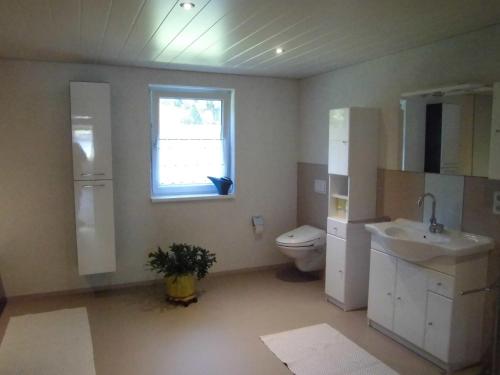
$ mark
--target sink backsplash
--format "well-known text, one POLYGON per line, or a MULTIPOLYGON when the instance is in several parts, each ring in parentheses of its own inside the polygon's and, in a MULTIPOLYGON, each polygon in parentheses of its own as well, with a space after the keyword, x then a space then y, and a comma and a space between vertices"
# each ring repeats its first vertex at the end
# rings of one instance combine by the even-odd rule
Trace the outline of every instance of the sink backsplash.
MULTIPOLYGON (((426 190, 426 179, 424 173, 407 172, 379 168, 377 186, 377 217, 404 218, 423 222, 423 210, 417 207, 416 202, 418 198, 426 190)), ((495 239, 498 248, 500 244, 500 215, 494 215, 492 211, 493 193, 500 190, 500 181, 491 180, 480 177, 459 177, 457 183, 464 185, 451 190, 463 191, 463 199, 461 219, 461 230, 468 232, 489 236, 495 239)), ((324 228, 326 224, 327 208, 327 195, 321 194, 314 194, 314 179, 328 179, 327 164, 298 163, 298 215, 297 220, 299 225, 308 224, 324 228)), ((427 186, 433 180, 434 175, 428 175, 427 186)), ((438 198, 437 203, 438 207, 447 203, 442 201, 438 198)), ((446 183, 450 183, 445 176, 439 175, 446 183)), ((438 220, 442 219, 438 213, 438 220)))
POLYGON ((480 177, 466 177, 433 175, 428 175, 427 181, 424 173, 404 172, 392 170, 379 169, 377 192, 377 216, 388 216, 394 219, 400 217, 421 221, 423 217, 423 211, 417 208, 415 203, 419 196, 426 190, 439 183, 436 178, 442 178, 442 184, 452 184, 457 186, 450 186, 447 190, 455 192, 456 197, 451 200, 445 201, 439 199, 439 192, 437 197, 438 221, 443 219, 439 214, 440 204, 445 205, 445 209, 451 210, 457 206, 461 211, 461 230, 494 238, 498 247, 500 243, 500 215, 492 214, 493 192, 500 190, 500 181, 491 180, 480 177), (458 194, 463 190, 463 197, 458 194), (452 177, 453 181, 448 180, 452 177), (454 201, 463 201, 458 203, 454 201))

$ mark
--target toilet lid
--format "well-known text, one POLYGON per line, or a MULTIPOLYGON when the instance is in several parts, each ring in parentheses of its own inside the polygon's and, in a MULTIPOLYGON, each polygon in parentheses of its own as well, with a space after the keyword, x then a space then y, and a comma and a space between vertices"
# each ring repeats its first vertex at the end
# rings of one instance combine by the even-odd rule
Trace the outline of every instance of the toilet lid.
POLYGON ((290 246, 297 245, 301 245, 305 243, 309 243, 322 238, 325 237, 325 231, 308 225, 304 225, 293 230, 285 233, 276 238, 276 243, 290 246))

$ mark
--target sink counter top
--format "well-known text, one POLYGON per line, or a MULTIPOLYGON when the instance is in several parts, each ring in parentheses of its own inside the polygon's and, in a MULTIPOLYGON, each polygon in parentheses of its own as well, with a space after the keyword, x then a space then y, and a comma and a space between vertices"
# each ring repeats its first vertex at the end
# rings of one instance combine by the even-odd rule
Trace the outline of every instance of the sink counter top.
POLYGON ((387 222, 366 224, 365 227, 372 235, 372 239, 386 249, 406 260, 419 262, 424 261, 440 256, 461 257, 486 252, 494 248, 494 241, 488 237, 458 231, 445 228, 442 233, 433 233, 429 232, 428 224, 404 219, 396 219, 395 221, 387 222))

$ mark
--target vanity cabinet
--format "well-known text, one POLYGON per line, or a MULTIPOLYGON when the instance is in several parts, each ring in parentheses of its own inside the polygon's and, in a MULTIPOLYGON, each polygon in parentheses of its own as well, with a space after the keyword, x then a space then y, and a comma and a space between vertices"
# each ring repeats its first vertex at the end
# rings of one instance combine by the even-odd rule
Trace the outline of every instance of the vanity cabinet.
POLYGON ((423 347, 424 339, 427 277, 421 268, 388 255, 373 250, 371 251, 370 280, 368 314, 369 318, 414 344, 423 347))
POLYGON ((426 294, 427 276, 421 268, 410 263, 399 260, 397 264, 394 311, 394 332, 417 346, 422 346, 424 339, 426 294))
POLYGON ((430 291, 427 294, 427 299, 426 318, 425 331, 424 350, 432 354, 441 360, 447 363, 449 354, 451 331, 451 323, 453 303, 451 299, 450 299, 430 291))
POLYGON ((479 293, 462 296, 459 291, 479 288, 486 285, 487 255, 466 258, 462 260, 444 257, 422 263, 412 263, 373 247, 379 247, 371 244, 368 309, 367 315, 371 326, 381 331, 447 370, 455 370, 478 362, 481 357, 481 338, 484 294, 479 293))
POLYGON ((394 317, 394 299, 396 280, 396 258, 381 252, 372 250, 370 260, 368 310, 368 317, 385 328, 392 330, 394 317))

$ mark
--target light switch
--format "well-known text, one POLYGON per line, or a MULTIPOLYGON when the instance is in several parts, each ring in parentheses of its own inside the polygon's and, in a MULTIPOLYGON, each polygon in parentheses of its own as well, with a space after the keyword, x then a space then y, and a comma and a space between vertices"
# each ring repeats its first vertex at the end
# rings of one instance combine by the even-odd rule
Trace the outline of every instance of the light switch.
POLYGON ((326 194, 327 190, 327 184, 326 180, 316 179, 314 181, 314 191, 317 193, 322 194, 326 194))
POLYGON ((500 215, 500 191, 496 191, 498 192, 494 192, 493 203, 493 213, 499 215, 500 215))

